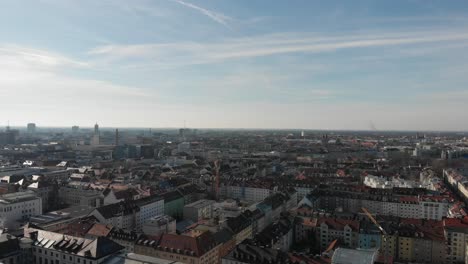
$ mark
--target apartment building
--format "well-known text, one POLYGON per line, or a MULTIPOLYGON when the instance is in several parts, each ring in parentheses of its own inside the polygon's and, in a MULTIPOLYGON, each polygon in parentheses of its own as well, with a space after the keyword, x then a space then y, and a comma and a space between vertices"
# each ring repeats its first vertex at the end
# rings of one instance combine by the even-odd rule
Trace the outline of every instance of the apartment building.
POLYGON ((468 241, 468 219, 462 219, 448 218, 443 220, 443 224, 445 232, 445 236, 447 241, 447 247, 448 247, 446 263, 463 263, 468 255, 467 247, 468 241))
POLYGON ((343 242, 345 246, 350 248, 354 248, 358 247, 359 221, 355 220, 334 218, 319 218, 319 227, 317 233, 318 237, 317 241, 320 241, 320 249, 326 249, 331 242, 337 239, 343 242))
POLYGON ((96 190, 87 186, 77 185, 67 185, 59 187, 58 195, 61 203, 72 206, 85 206, 98 207, 102 205, 102 198, 103 198, 101 190, 96 190))
POLYGON ((162 197, 158 196, 151 196, 133 201, 125 201, 100 207, 92 211, 90 215, 92 215, 97 218, 100 223, 112 225, 112 226, 129 231, 141 231, 143 224, 153 217, 159 216, 164 214, 164 201, 162 197))
POLYGON ((225 197, 235 199, 257 202, 261 201, 273 193, 277 191, 277 187, 268 184, 254 183, 250 182, 246 183, 237 183, 230 185, 225 185, 221 186, 221 192, 225 197))
POLYGON ((183 211, 184 219, 188 219, 198 223, 199 220, 206 219, 211 219, 213 216, 213 207, 215 203, 215 201, 214 200, 210 200, 202 199, 189 204, 185 205, 183 211))
POLYGON ((104 237, 90 239, 72 236, 66 236, 62 234, 41 230, 29 229, 25 231, 24 236, 32 240, 32 250, 33 262, 37 264, 100 264, 110 257, 121 252, 124 248, 124 247, 104 237))
POLYGON ((144 234, 151 236, 156 236, 165 233, 176 233, 176 220, 170 216, 165 215, 162 215, 151 218, 144 223, 143 226, 142 230, 144 234))
POLYGON ((188 235, 164 234, 159 237, 153 237, 141 236, 137 241, 135 245, 135 253, 164 259, 174 261, 191 264, 218 264, 219 260, 219 250, 221 245, 216 242, 212 234, 208 231, 195 236, 188 235))
POLYGON ((14 228, 18 228, 21 223, 27 221, 31 216, 38 215, 42 215, 42 199, 36 195, 33 191, 27 191, 23 192, 19 192, 7 194, 0 196, 0 227, 13 229, 14 228))
POLYGON ((367 187, 361 188, 357 188, 337 189, 330 188, 315 191, 311 195, 318 201, 313 204, 313 209, 323 209, 332 211, 339 210, 352 213, 360 212, 362 207, 367 208, 372 213, 389 216, 393 216, 407 218, 425 219, 432 220, 440 220, 448 215, 449 208, 454 201, 453 198, 433 195, 428 195, 424 192, 414 188, 414 193, 409 192, 413 189, 408 189, 407 193, 398 193, 393 190, 372 189, 367 187))

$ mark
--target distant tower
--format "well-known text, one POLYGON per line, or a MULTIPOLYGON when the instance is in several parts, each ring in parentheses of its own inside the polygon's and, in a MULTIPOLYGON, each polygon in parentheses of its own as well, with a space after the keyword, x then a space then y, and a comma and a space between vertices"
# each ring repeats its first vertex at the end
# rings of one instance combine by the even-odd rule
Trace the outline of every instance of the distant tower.
POLYGON ((119 131, 117 128, 115 131, 115 145, 118 146, 119 144, 119 131))
POLYGON ((92 137, 91 141, 91 145, 98 145, 100 144, 100 140, 99 125, 96 123, 94 127, 94 135, 92 137))
POLYGON ((96 123, 94 126, 94 135, 99 135, 99 125, 96 123))
POLYGON ((34 134, 36 130, 36 124, 34 123, 28 123, 27 126, 27 133, 30 134, 34 134))
POLYGON ((73 126, 72 127, 72 132, 73 134, 77 134, 79 131, 79 126, 75 126, 77 125, 73 126))

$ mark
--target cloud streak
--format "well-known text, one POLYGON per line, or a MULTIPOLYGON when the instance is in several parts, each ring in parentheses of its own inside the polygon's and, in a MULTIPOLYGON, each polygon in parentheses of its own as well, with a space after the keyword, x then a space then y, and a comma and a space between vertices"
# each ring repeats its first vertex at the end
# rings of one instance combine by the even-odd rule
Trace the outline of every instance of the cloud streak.
POLYGON ((232 18, 221 13, 216 12, 214 11, 208 10, 199 6, 180 0, 172 0, 172 1, 184 6, 195 10, 204 15, 208 17, 214 21, 227 27, 228 27, 228 23, 232 18))
POLYGON ((183 65, 216 63, 228 60, 298 53, 328 53, 348 49, 377 48, 381 47, 421 45, 423 44, 442 45, 468 42, 468 33, 464 31, 455 31, 427 32, 421 31, 419 32, 391 32, 383 34, 377 34, 338 36, 290 33, 266 35, 247 38, 229 39, 209 43, 191 42, 159 43, 128 45, 106 45, 97 47, 89 51, 89 54, 108 62, 131 60, 138 60, 140 65, 164 66, 173 67, 183 65))
POLYGON ((66 66, 81 67, 86 67, 90 66, 89 63, 77 60, 58 54, 42 50, 24 47, 13 45, 0 45, 0 54, 3 62, 7 61, 11 61, 24 62, 29 66, 42 67, 58 67, 66 65, 66 66))

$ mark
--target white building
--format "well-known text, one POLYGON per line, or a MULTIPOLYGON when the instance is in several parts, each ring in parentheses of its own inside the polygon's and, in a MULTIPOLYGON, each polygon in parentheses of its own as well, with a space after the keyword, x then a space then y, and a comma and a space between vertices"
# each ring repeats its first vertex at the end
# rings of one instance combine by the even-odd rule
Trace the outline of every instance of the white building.
POLYGON ((387 189, 391 189, 395 187, 406 188, 413 188, 418 186, 414 181, 410 181, 394 177, 393 176, 390 180, 385 177, 381 176, 379 176, 367 175, 364 180, 364 185, 365 185, 372 188, 387 189))
POLYGON ((59 198, 62 203, 73 206, 85 206, 98 207, 101 205, 102 195, 102 191, 98 190, 94 190, 85 186, 76 185, 74 186, 64 186, 60 187, 59 192, 59 198))
POLYGON ((159 216, 164 214, 164 200, 159 196, 152 196, 144 198, 138 200, 121 202, 100 207, 95 209, 91 214, 97 218, 100 223, 109 224, 115 227, 129 231, 141 231, 143 224, 153 217, 159 216))
POLYGON ((176 220, 170 216, 166 215, 160 215, 162 216, 158 216, 151 218, 144 223, 142 229, 143 233, 147 235, 154 236, 155 236, 166 233, 176 233, 176 220))
POLYGON ((20 192, 7 194, 0 196, 0 227, 5 228, 17 228, 23 222, 27 221, 31 216, 38 215, 42 215, 42 201, 40 197, 37 197, 35 193, 31 191, 27 191, 25 192, 20 192))
POLYGON ((263 200, 270 195, 275 191, 267 187, 255 186, 246 186, 232 185, 222 186, 221 194, 224 192, 226 197, 228 198, 244 200, 258 202, 263 200))
POLYGON ((90 239, 65 235, 48 231, 33 229, 26 229, 24 235, 32 240, 32 247, 33 263, 44 264, 73 264, 77 263, 82 264, 97 264, 104 263, 107 259, 113 255, 118 254, 124 249, 124 247, 105 237, 90 239))
POLYGON ((143 226, 143 224, 153 217, 164 215, 164 199, 160 196, 149 196, 151 197, 146 197, 135 201, 135 202, 139 207, 140 208, 139 215, 137 218, 136 225, 136 229, 140 231, 143 226))
POLYGON ((213 209, 215 202, 214 200, 209 200, 203 199, 184 206, 183 211, 184 220, 185 219, 189 219, 195 222, 198 222, 199 220, 206 219, 211 219, 213 216, 213 209))

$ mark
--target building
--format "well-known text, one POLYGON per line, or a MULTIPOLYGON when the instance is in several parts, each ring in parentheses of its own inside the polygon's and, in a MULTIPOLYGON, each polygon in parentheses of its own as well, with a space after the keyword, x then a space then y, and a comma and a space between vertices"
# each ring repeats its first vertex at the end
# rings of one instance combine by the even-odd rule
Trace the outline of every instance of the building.
POLYGON ((306 217, 296 217, 295 220, 295 242, 298 243, 313 243, 315 246, 316 236, 316 231, 317 231, 319 227, 317 226, 318 222, 318 218, 306 217))
POLYGON ((276 222, 272 224, 267 227, 261 232, 254 236, 253 243, 258 246, 269 247, 276 249, 279 249, 285 252, 288 252, 292 246, 294 242, 294 228, 292 221, 285 217, 276 222))
POLYGON ((406 188, 413 188, 418 186, 415 182, 393 177, 391 179, 387 179, 387 178, 382 176, 366 175, 364 179, 364 185, 374 188, 390 189, 395 187, 406 188))
POLYGON ((441 221, 432 221, 430 220, 424 221, 417 219, 403 219, 398 229, 398 241, 397 246, 398 254, 397 259, 401 261, 420 263, 440 263, 438 264, 446 263, 447 250, 443 227, 441 221))
POLYGON ((94 208, 86 206, 73 206, 67 208, 55 211, 50 212, 40 215, 35 215, 29 218, 29 222, 35 226, 43 230, 52 231, 57 232, 66 228, 69 224, 74 222, 81 218, 85 217, 91 213, 94 208))
POLYGON ((184 219, 188 219, 198 223, 199 220, 206 219, 211 219, 213 216, 213 207, 215 203, 215 201, 213 200, 209 200, 203 199, 197 201, 190 204, 185 205, 183 209, 183 213, 184 219))
POLYGON ((137 218, 136 229, 140 231, 141 230, 144 223, 145 223, 152 218, 164 215, 164 198, 158 195, 154 195, 152 196, 151 196, 140 199, 134 201, 137 206, 139 207, 140 211, 139 217, 137 218))
POLYGON ((127 254, 122 254, 110 257, 110 258, 103 263, 104 264, 182 264, 182 262, 179 262, 170 260, 166 260, 161 258, 151 257, 143 255, 132 253, 125 253, 127 254))
POLYGON ((213 234, 214 240, 215 238, 216 243, 220 244, 219 253, 219 257, 222 258, 227 255, 236 247, 236 243, 235 238, 232 233, 231 231, 230 231, 226 228, 222 228, 222 229, 213 234))
POLYGON ((220 192, 225 195, 224 196, 228 198, 244 200, 258 202, 263 200, 274 192, 276 189, 268 185, 255 184, 251 183, 244 183, 246 184, 229 185, 225 185, 221 186, 220 192))
POLYGON ((464 219, 447 218, 443 220, 443 224, 445 232, 445 236, 447 241, 447 245, 448 249, 447 254, 447 259, 446 263, 464 263, 466 256, 468 253, 467 249, 468 237, 468 220, 464 219))
POLYGON ((380 230, 378 229, 376 225, 370 222, 365 221, 361 221, 360 224, 360 228, 358 236, 358 248, 363 249, 379 249, 381 246, 382 235, 380 230))
MULTIPOLYGON (((134 252, 135 250, 135 244, 139 235, 135 232, 131 231, 131 232, 120 229, 112 228, 106 237, 117 243, 125 247, 125 252, 134 252)), ((106 233, 109 228, 106 228, 102 230, 106 233)))
POLYGON ((164 200, 159 196, 154 195, 154 196, 147 197, 133 201, 125 201, 104 206, 97 208, 90 214, 97 218, 100 223, 112 225, 114 227, 128 231, 141 231, 143 224, 153 217, 159 216, 164 214, 164 200))
POLYGON ((337 240, 341 241, 346 247, 353 248, 357 248, 358 242, 359 222, 356 220, 333 218, 319 218, 319 224, 320 222, 319 229, 317 235, 319 235, 318 240, 320 243, 320 247, 322 250, 326 249, 331 242, 337 240))
POLYGON ((58 193, 56 188, 48 182, 44 181, 38 181, 33 183, 28 186, 28 190, 30 190, 37 194, 36 195, 42 199, 42 205, 43 211, 47 212, 57 204, 58 193))
POLYGON ((94 126, 94 134, 92 135, 90 145, 95 146, 100 145, 100 136, 99 125, 96 123, 94 126))
POLYGON ((162 215, 154 217, 153 217, 147 220, 143 225, 142 230, 144 234, 151 236, 155 236, 160 235, 166 233, 176 233, 176 221, 173 217, 166 215, 162 215))
POLYGON ((72 185, 60 186, 58 193, 59 197, 61 203, 72 206, 86 206, 97 207, 101 206, 102 194, 101 190, 96 190, 86 186, 77 185, 71 186, 72 185))
POLYGON ((313 208, 314 210, 323 209, 333 211, 337 210, 352 213, 360 212, 363 206, 376 214, 388 216, 393 216, 405 218, 410 218, 434 220, 440 220, 448 215, 449 207, 455 201, 451 197, 432 195, 427 194, 427 190, 419 188, 404 188, 380 189, 364 187, 344 186, 323 186, 322 189, 315 190, 311 195, 318 199, 313 208))
POLYGON ((376 263, 379 255, 377 250, 362 250, 343 248, 337 248, 334 252, 331 261, 332 264, 358 263, 363 264, 372 264, 376 263))
POLYGON ((184 198, 178 191, 172 191, 164 194, 163 193, 164 201, 164 214, 167 215, 171 216, 176 219, 181 219, 183 218, 184 198))
POLYGON ((42 201, 40 197, 37 197, 35 193, 31 191, 26 191, 24 192, 20 192, 7 194, 0 196, 0 216, 1 222, 0 226, 3 228, 10 228, 10 229, 19 227, 20 224, 27 221, 31 216, 38 215, 42 214, 42 201))
POLYGON ((261 247, 253 245, 247 243, 243 243, 239 245, 226 256, 222 258, 222 264, 257 264, 261 263, 280 264, 289 264, 290 262, 289 256, 284 252, 276 249, 270 248, 261 247))
POLYGON ((236 245, 239 244, 245 240, 253 237, 252 230, 252 225, 253 219, 251 218, 244 212, 238 216, 233 218, 229 218, 224 222, 224 226, 231 232, 233 233, 234 239, 236 243, 236 245))
POLYGON ((75 126, 77 125, 73 126, 72 127, 72 132, 73 134, 77 134, 79 131, 79 126, 75 126))
POLYGON ((32 240, 32 248, 33 262, 39 264, 73 264, 77 263, 84 264, 98 264, 102 263, 110 257, 121 252, 125 248, 105 237, 90 239, 72 236, 66 236, 62 234, 48 231, 31 229, 24 233, 24 236, 32 240))
POLYGON ((133 188, 129 188, 124 190, 116 190, 109 188, 108 188, 103 192, 104 200, 103 198, 104 205, 106 205, 116 203, 127 200, 136 200, 140 199, 140 193, 133 188))
POLYGON ((10 264, 14 264, 27 263, 27 256, 26 252, 23 252, 21 245, 20 239, 9 234, 3 233, 5 234, 0 234, 0 263, 10 264))
POLYGON ((178 144, 177 152, 180 153, 191 153, 191 147, 190 142, 183 142, 178 144))
POLYGON ((36 131, 36 124, 34 123, 28 123, 27 126, 27 133, 30 134, 34 134, 36 131))
POLYGON ((117 228, 122 229, 129 231, 136 229, 136 219, 139 212, 139 208, 135 204, 127 202, 119 202, 121 203, 112 204, 96 208, 89 214, 94 216, 100 223, 113 226, 117 228))
POLYGON ((151 237, 143 236, 139 238, 135 246, 135 253, 148 256, 155 257, 191 264, 218 264, 219 258, 219 249, 221 245, 217 244, 211 232, 208 231, 196 236, 184 235, 168 234, 164 234, 158 237, 151 237))
POLYGON ((17 135, 13 130, 6 130, 8 131, 0 132, 0 145, 6 145, 15 144, 17 135))

